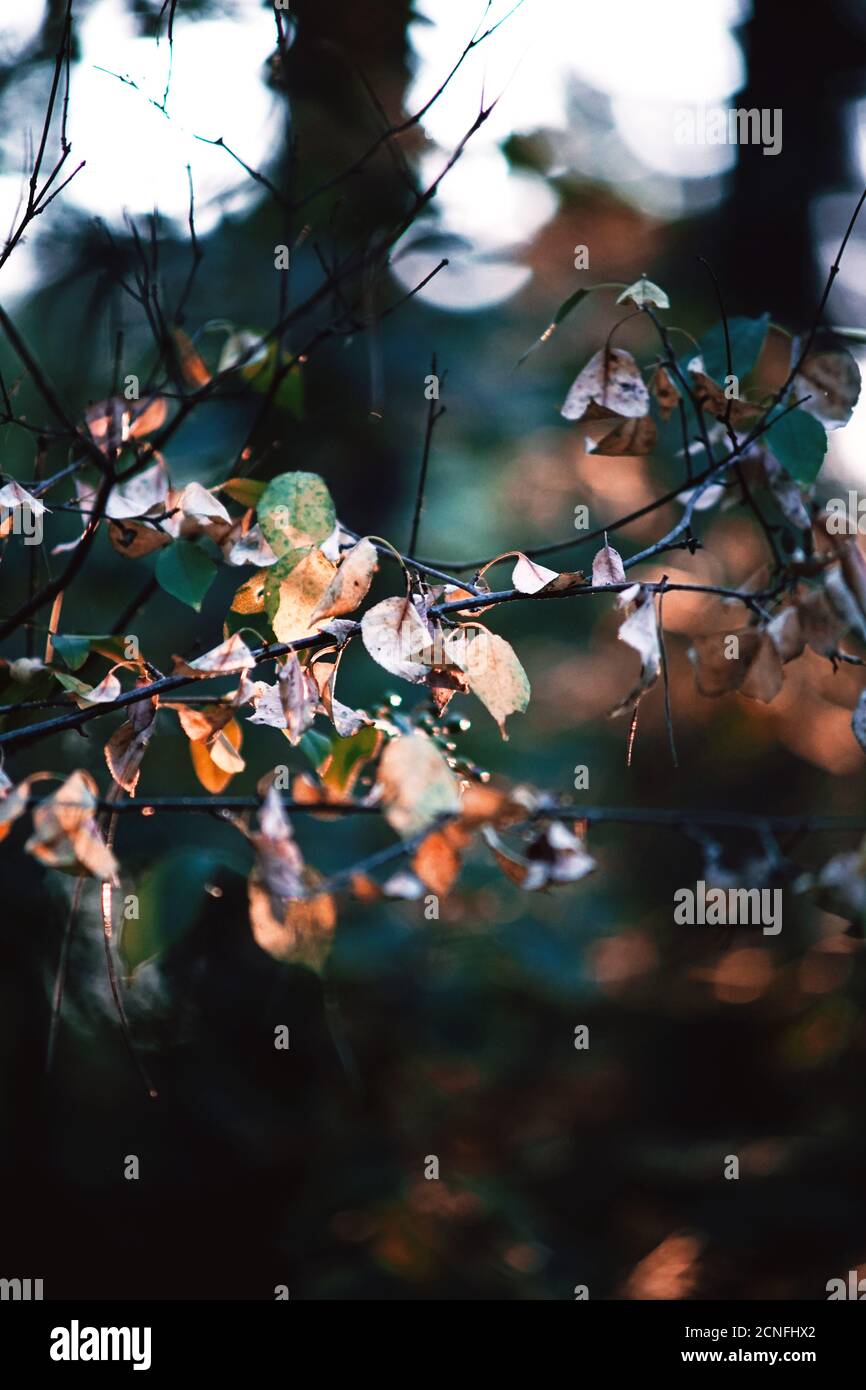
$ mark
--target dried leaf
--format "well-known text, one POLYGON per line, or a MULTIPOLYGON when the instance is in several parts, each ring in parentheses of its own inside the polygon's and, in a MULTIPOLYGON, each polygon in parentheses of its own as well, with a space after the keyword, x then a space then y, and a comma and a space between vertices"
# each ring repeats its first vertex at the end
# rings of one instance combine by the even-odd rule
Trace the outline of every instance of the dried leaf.
POLYGON ((361 633, 364 646, 374 660, 392 674, 414 683, 424 680, 433 662, 424 662, 421 658, 430 648, 433 641, 433 629, 420 615, 416 607, 408 597, 394 597, 383 600, 365 613, 361 621, 361 633))
POLYGON ((14 788, 6 775, 0 771, 0 844, 9 833, 13 824, 26 810, 30 793, 30 779, 25 779, 14 788))
POLYGON ((312 620, 341 616, 355 611, 368 592, 374 575, 378 568, 378 556, 374 546, 367 538, 362 538, 344 556, 339 568, 332 578, 312 615, 312 620))
POLYGON ((377 785, 388 824, 403 838, 410 838, 434 823, 441 816, 456 813, 459 809, 459 797, 456 779, 436 744, 424 733, 415 732, 393 738, 386 746, 379 763, 377 785))
POLYGON ((109 541, 116 552, 128 558, 138 559, 171 544, 171 536, 166 532, 144 522, 130 521, 117 522, 111 521, 108 525, 109 541))
POLYGON ((265 612, 265 584, 268 576, 266 570, 260 570, 241 585, 235 594, 231 606, 231 611, 247 615, 265 612))
POLYGON ((653 452, 657 442, 657 426, 651 416, 647 415, 636 419, 624 420, 617 425, 597 443, 587 442, 587 453, 595 455, 613 457, 630 456, 634 457, 645 456, 653 452))
MULTIPOLYGON (((108 768, 114 781, 130 796, 134 795, 140 774, 140 766, 150 740, 155 730, 157 703, 156 697, 130 705, 128 718, 114 733, 105 745, 104 752, 108 768)), ((138 685, 144 685, 147 681, 139 681, 138 685)))
POLYGON ((221 675, 239 672, 252 668, 255 664, 252 653, 239 634, 234 634, 228 640, 189 663, 177 655, 173 657, 174 673, 197 678, 206 678, 213 675, 221 675))
POLYGON ((621 349, 602 349, 593 356, 572 384, 560 413, 567 419, 602 418, 613 416, 634 418, 646 415, 650 407, 650 400, 639 369, 631 354, 621 349))
POLYGON ((845 427, 851 417, 860 395, 861 383, 860 373, 856 360, 846 348, 835 349, 810 353, 801 366, 792 386, 793 396, 798 400, 805 396, 810 397, 803 402, 803 408, 818 419, 829 430, 845 427))
POLYGON ((313 619, 313 615, 334 575, 335 567, 317 547, 305 554, 279 583, 279 597, 277 609, 272 619, 272 627, 279 642, 288 642, 304 638, 318 630, 318 623, 313 619))
POLYGON ((233 776, 244 768, 244 762, 237 752, 242 743, 242 730, 236 719, 232 718, 215 734, 211 743, 204 741, 191 741, 189 745, 193 768, 200 783, 212 794, 217 795, 224 791, 233 776))
POLYGON ((18 482, 13 480, 0 488, 0 508, 12 511, 25 506, 36 517, 41 516, 48 510, 44 503, 21 486, 18 482))
POLYGON ((101 837, 96 816, 98 795, 96 783, 90 774, 84 771, 75 771, 54 794, 33 809, 33 833, 25 845, 26 850, 46 866, 67 870, 85 871, 98 879, 117 883, 117 862, 101 837))
MULTIPOLYGON (((281 915, 274 915, 271 897, 251 878, 248 888, 248 898, 251 929, 257 945, 275 959, 289 964, 306 966, 320 973, 327 960, 337 920, 335 901, 331 894, 323 893, 303 899, 286 900, 281 915)), ((305 872, 309 890, 314 889, 316 880, 308 868, 305 872)))
POLYGON ((592 586, 601 586, 619 584, 627 582, 622 559, 618 551, 606 543, 603 548, 598 551, 593 560, 592 575, 592 586))
POLYGON ((257 944, 274 958, 289 963, 306 965, 315 970, 321 970, 327 958, 336 921, 334 901, 329 893, 316 894, 315 889, 320 880, 315 871, 305 865, 296 844, 278 792, 272 786, 267 793, 259 813, 259 830, 253 833, 246 832, 256 849, 256 862, 248 884, 251 929, 257 944))
POLYGON ((719 633, 696 638, 689 654, 695 668, 697 689, 703 694, 712 697, 731 691, 738 691, 746 697, 770 703, 781 690, 784 678, 782 664, 802 652, 803 641, 796 609, 787 609, 767 627, 747 627, 731 633, 719 633), (736 637, 736 647, 730 641, 736 637))
POLYGON ((278 558, 264 537, 259 526, 255 524, 237 539, 227 538, 222 544, 223 556, 228 564, 235 567, 252 564, 261 567, 268 567, 278 563, 278 558))
POLYGON ((174 336, 183 375, 188 385, 195 388, 207 385, 211 379, 211 374, 201 357, 186 334, 179 329, 174 329, 174 336))
POLYGON ((483 834, 506 877, 527 891, 535 891, 554 884, 578 881, 596 868, 596 862, 585 849, 582 836, 577 836, 560 821, 550 821, 533 839, 524 855, 507 850, 493 829, 485 827, 483 834))
POLYGON ((660 365, 655 372, 651 386, 652 393, 655 397, 662 420, 668 420, 679 404, 681 398, 680 392, 665 367, 660 365))
POLYGON ((521 552, 518 552, 518 559, 512 574, 512 587, 520 592, 530 594, 536 593, 545 588, 547 584, 559 577, 559 573, 539 564, 521 552))
POLYGON ((412 869, 424 885, 433 893, 443 896, 449 893, 461 869, 463 852, 471 841, 473 835, 459 823, 453 822, 433 831, 424 839, 412 858, 412 869))
POLYGON ((312 724, 319 704, 319 689, 310 671, 301 665, 295 653, 290 653, 273 686, 263 685, 261 693, 254 698, 255 711, 249 718, 249 722, 282 729, 293 746, 299 742, 303 734, 312 724))
POLYGON ((483 630, 470 637, 465 629, 446 642, 446 649, 453 660, 466 674, 470 690, 486 707, 498 724, 503 739, 507 739, 505 720, 511 714, 524 712, 529 703, 530 687, 528 678, 511 645, 499 636, 483 630))
POLYGON ((633 711, 646 693, 657 681, 661 664, 661 652, 656 611, 653 593, 641 587, 635 598, 635 606, 619 627, 618 638, 638 652, 641 660, 639 679, 637 685, 611 712, 612 717, 633 711))
POLYGON ((104 703, 112 703, 123 693, 118 679, 111 670, 96 687, 92 687, 66 672, 55 670, 53 674, 58 681, 72 696, 79 709, 85 709, 94 705, 104 703))

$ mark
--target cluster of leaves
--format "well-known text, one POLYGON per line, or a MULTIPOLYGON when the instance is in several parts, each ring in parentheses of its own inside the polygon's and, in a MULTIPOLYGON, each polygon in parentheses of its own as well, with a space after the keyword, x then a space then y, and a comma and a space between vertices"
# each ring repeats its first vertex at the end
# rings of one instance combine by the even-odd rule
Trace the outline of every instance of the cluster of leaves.
MULTIPOLYGON (((280 783, 280 768, 259 773, 258 819, 233 818, 256 853, 248 890, 254 939, 273 956, 321 968, 334 927, 338 885, 362 897, 450 892, 470 843, 481 833, 507 878, 529 890, 581 878, 595 866, 584 844, 586 826, 538 791, 488 784, 487 776, 455 756, 447 712, 455 695, 474 695, 506 736, 506 719, 528 707, 530 683, 514 649, 477 616, 506 599, 609 593, 623 614, 618 635, 641 659, 636 683, 610 712, 632 716, 665 667, 657 600, 665 583, 628 581, 623 557, 605 539, 590 572, 551 570, 523 552, 506 552, 479 568, 471 586, 446 577, 434 584, 424 566, 375 537, 357 537, 342 526, 326 482, 314 472, 286 471, 266 483, 237 475, 210 489, 195 481, 174 489, 165 460, 150 440, 170 416, 170 402, 158 393, 138 404, 111 398, 88 411, 84 427, 99 455, 126 465, 107 491, 88 461, 74 473, 75 496, 85 522, 83 538, 54 549, 75 549, 96 526, 104 526, 113 549, 133 563, 157 552, 155 578, 164 591, 198 611, 219 565, 252 568, 234 594, 218 646, 191 661, 175 655, 170 687, 230 676, 235 684, 210 700, 165 699, 157 666, 121 638, 51 631, 44 661, 26 657, 2 663, 9 703, 59 687, 81 712, 125 707, 126 718, 104 746, 113 789, 102 803, 91 775, 77 770, 48 798, 37 802, 30 788, 49 774, 0 785, 0 837, 33 801, 33 832, 25 848, 47 865, 117 885, 120 870, 98 820, 122 792, 132 798, 162 708, 177 716, 200 784, 216 798, 247 765, 243 725, 269 725, 307 756, 312 770, 280 783), (302 859, 279 791, 306 808, 377 809, 400 838, 412 867, 379 884, 360 869, 328 882, 302 859), (356 638, 382 670, 424 690, 414 713, 351 708, 336 696, 343 651, 356 638), (362 610, 383 554, 402 566, 403 590, 362 610), (486 571, 512 558, 511 590, 491 592, 486 571), (75 674, 96 657, 111 664, 93 685, 75 674), (263 664, 273 663, 273 681, 257 678, 263 664), (119 674, 126 670, 135 683, 124 693, 119 674), (362 772, 370 790, 356 796, 362 772)), ((833 535, 813 487, 826 447, 826 430, 846 423, 859 393, 859 373, 846 349, 792 352, 794 368, 781 393, 755 372, 771 326, 766 316, 718 325, 678 361, 662 329, 663 355, 642 369, 628 351, 605 344, 578 374, 561 409, 564 417, 601 432, 589 452, 620 457, 650 454, 676 411, 683 425, 680 455, 690 483, 678 496, 686 511, 676 534, 693 543, 692 516, 766 493, 781 516, 788 551, 724 599, 745 606, 750 621, 697 638, 692 651, 698 691, 711 697, 730 691, 769 702, 781 688, 784 666, 808 648, 833 658, 848 633, 866 639, 866 563, 854 537, 833 535), (704 472, 693 475, 694 451, 706 453, 704 472), (688 440, 687 408, 698 425, 695 441, 688 440)), ((233 342, 220 370, 242 369, 254 384, 262 367, 257 342, 248 336, 233 342)), ((669 306, 665 293, 644 277, 619 297, 650 316, 669 306)), ((189 384, 206 387, 212 375, 189 341, 180 336, 177 349, 189 384)), ((5 507, 46 511, 40 497, 11 481, 0 494, 5 507)), ((866 705, 861 701, 853 725, 865 748, 866 705)), ((670 535, 650 551, 669 548, 670 535)))

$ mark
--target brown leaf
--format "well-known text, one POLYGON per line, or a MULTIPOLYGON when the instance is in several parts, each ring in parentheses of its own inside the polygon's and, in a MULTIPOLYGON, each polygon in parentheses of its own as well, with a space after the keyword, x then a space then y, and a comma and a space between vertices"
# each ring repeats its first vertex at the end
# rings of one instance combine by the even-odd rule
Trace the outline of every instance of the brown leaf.
POLYGON ((261 693, 254 697, 255 712, 249 717, 249 722, 282 729, 293 746, 297 744, 304 733, 312 725, 319 703, 319 691, 311 672, 301 665, 296 654, 292 652, 288 656, 284 665, 279 670, 277 680, 273 686, 264 685, 261 693))
POLYGON ((466 674, 470 690, 485 706, 497 722, 503 739, 507 739, 505 721, 509 715, 525 711, 529 703, 530 687, 528 678, 512 647, 502 638, 485 630, 478 631, 474 636, 469 636, 466 629, 462 629, 446 641, 446 650, 449 656, 466 674))
POLYGON ((631 418, 646 416, 650 407, 650 400, 639 369, 631 354, 621 349, 602 349, 593 356, 572 384, 560 413, 567 419, 600 418, 615 416, 631 418))
MULTIPOLYGON (((248 887, 249 914, 252 933, 257 945, 276 960, 295 965, 305 965, 317 972, 322 970, 329 954, 337 917, 333 895, 325 893, 305 899, 285 900, 281 916, 274 913, 269 895, 251 878, 248 887)), ((309 882, 312 871, 304 870, 309 882)))
POLYGON ((108 521, 108 533, 110 542, 115 551, 127 558, 141 558, 171 543, 171 536, 164 531, 143 522, 131 521, 108 521))
POLYGON ((861 386, 860 372, 856 360, 846 348, 811 352, 805 360, 794 380, 792 389, 795 398, 809 397, 803 404, 803 408, 814 416, 830 430, 840 428, 848 423, 859 398, 861 386))
POLYGON ((245 581, 236 592, 231 605, 231 611, 246 615, 265 612, 265 584, 268 578, 267 569, 262 569, 245 581))
POLYGON ((596 862, 585 849, 582 836, 578 836, 560 821, 551 821, 534 836, 524 856, 506 849, 494 830, 485 827, 484 836, 502 870, 509 879, 527 891, 535 891, 558 883, 575 882, 595 870, 596 862))
POLYGON ((762 414, 761 408, 738 398, 728 398, 723 388, 704 372, 702 360, 699 356, 689 364, 689 371, 692 378, 693 395, 699 407, 719 420, 727 418, 735 428, 747 426, 754 423, 762 414))
POLYGON ((281 581, 279 587, 279 605, 272 622, 273 630, 279 642, 286 642, 301 639, 317 631, 320 620, 313 620, 313 614, 326 591, 335 573, 335 567, 317 547, 310 550, 281 581))
POLYGON ((593 560, 592 573, 592 586, 602 586, 626 583, 626 575, 621 557, 618 551, 606 543, 604 547, 598 551, 593 560))
POLYGON ((461 869, 463 852, 472 839, 472 835, 460 824, 455 822, 433 831, 423 840, 412 859, 412 870, 431 892, 443 896, 449 893, 461 869))
POLYGON ((312 614, 312 621, 323 618, 341 616, 355 611, 368 592, 374 575, 378 568, 378 556, 374 545, 366 538, 362 538, 345 554, 336 573, 333 577, 312 614))
POLYGON ((189 663, 179 656, 173 656, 174 674, 180 674, 198 679, 202 679, 214 675, 237 673, 252 668, 255 664, 252 654, 240 635, 236 633, 218 646, 189 663))
POLYGON ((0 843, 4 840, 9 833, 13 824, 26 810, 30 793, 30 779, 24 779, 18 786, 13 788, 12 784, 6 775, 0 771, 0 843))
POLYGON ((214 734, 211 743, 203 740, 191 741, 189 747, 194 770, 199 781, 212 794, 217 795, 224 791, 236 772, 242 770, 244 764, 239 755, 235 761, 232 756, 241 747, 242 731, 237 721, 233 718, 214 734))
POLYGON ((84 871, 101 880, 117 883, 117 862, 101 836, 96 817, 98 795, 95 781, 87 771, 75 771, 54 794, 33 809, 33 833, 24 847, 45 866, 68 870, 84 871))
POLYGON ((618 424, 598 442, 587 446, 587 453, 595 455, 612 457, 629 456, 634 457, 645 456, 653 452, 657 442, 657 427, 651 416, 647 415, 636 419, 627 419, 618 424))
POLYGON ((640 588, 631 612, 622 623, 617 637, 637 651, 641 659, 641 664, 638 683, 632 690, 611 712, 611 717, 632 712, 658 678, 661 664, 661 651, 654 597, 652 591, 640 588))
POLYGON ((680 392, 665 367, 660 365, 654 375, 651 388, 657 402, 662 419, 667 421, 678 406, 681 397, 680 392))
POLYGON ((174 336, 177 347, 182 373, 188 385, 194 387, 201 387, 207 385, 211 379, 211 374, 201 357, 186 334, 179 329, 174 329, 174 336))
MULTIPOLYGON (((108 768, 114 781, 130 796, 134 795, 140 774, 140 766, 150 740, 155 730, 157 703, 156 697, 130 705, 128 718, 114 733, 105 745, 104 752, 108 768)), ((147 681, 138 681, 138 686, 144 685, 147 681)))
POLYGON ((542 590, 552 581, 560 577, 558 572, 551 570, 531 559, 521 552, 517 552, 518 558, 512 574, 512 587, 520 592, 530 594, 536 593, 542 590))
POLYGON ((768 627, 748 627, 729 633, 717 633, 695 639, 690 654, 695 670, 697 688, 702 694, 712 697, 731 691, 738 691, 746 697, 770 703, 781 690, 784 678, 782 662, 792 659, 802 651, 803 643, 796 609, 785 609, 768 627), (737 638, 737 646, 732 645, 731 638, 737 638), (727 653, 739 652, 736 656, 727 653))
POLYGON ((459 809, 459 797, 455 777, 437 746, 426 734, 417 731, 390 739, 384 750, 378 766, 377 787, 388 823, 403 838, 410 838, 432 824, 442 815, 455 814, 459 809))
POLYGON ((413 602, 407 597, 391 597, 380 602, 364 614, 361 623, 362 640, 366 649, 376 662, 392 674, 414 683, 423 682, 434 660, 424 661, 425 654, 430 653, 434 639, 432 627, 422 618, 413 602))

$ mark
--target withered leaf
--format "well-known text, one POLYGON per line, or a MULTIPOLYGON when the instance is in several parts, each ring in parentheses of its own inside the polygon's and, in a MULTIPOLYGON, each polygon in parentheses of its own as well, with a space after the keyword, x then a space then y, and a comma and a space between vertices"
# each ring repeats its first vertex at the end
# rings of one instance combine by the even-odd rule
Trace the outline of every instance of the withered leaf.
POLYGON ((417 731, 390 739, 384 750, 378 766, 377 785, 387 822, 403 838, 410 838, 434 823, 440 816, 454 814, 459 810, 459 797, 456 779, 439 748, 426 734, 417 731))
POLYGON ((413 602, 407 597, 392 597, 381 601, 363 615, 361 626, 362 640, 367 651, 376 662, 392 674, 414 683, 424 680, 433 662, 423 660, 424 653, 429 650, 433 642, 433 632, 429 622, 422 618, 413 602))
POLYGON ((236 633, 222 643, 191 662, 187 662, 179 656, 174 656, 174 673, 200 679, 215 675, 236 673, 252 668, 255 663, 252 653, 240 635, 236 633))
POLYGON ((117 883, 117 862, 102 838, 96 816, 98 796, 96 783, 88 772, 79 770, 73 773, 54 794, 33 809, 33 833, 25 845, 26 850, 46 866, 67 870, 84 871, 101 880, 117 883))
POLYGON ((636 457, 651 454, 657 444, 657 426, 651 416, 647 415, 636 419, 628 419, 620 422, 598 442, 587 444, 587 453, 595 455, 612 457, 629 456, 636 457))
MULTIPOLYGON (((134 794, 140 775, 140 765, 155 728, 157 701, 154 697, 130 705, 127 719, 114 733, 105 745, 104 754, 108 768, 114 781, 124 789, 130 797, 134 794)), ((146 684, 140 680, 139 685, 146 684)))
POLYGON ((339 617, 355 611, 368 592, 374 575, 378 568, 378 556, 374 545, 366 538, 362 538, 346 553, 311 616, 311 621, 332 617, 339 617))
POLYGON ((809 396, 803 403, 804 409, 815 416, 828 429, 839 429, 848 423, 859 398, 861 386, 860 372, 856 360, 847 349, 837 348, 830 350, 811 352, 801 366, 792 387, 795 400, 809 396))
POLYGON ((659 408, 659 412, 663 420, 668 420, 678 405, 681 398, 680 392, 670 375, 664 366, 659 365, 652 380, 651 389, 659 408))
POLYGON ((232 718, 212 735, 210 740, 191 740, 189 746, 191 759, 196 776, 206 790, 217 796, 222 792, 236 773, 242 770, 245 764, 238 751, 242 741, 242 730, 236 719, 232 718))
POLYGON ((517 552, 518 558, 512 573, 512 587, 522 593, 532 594, 544 589, 547 584, 559 577, 559 572, 549 569, 530 558, 521 552, 517 552))
POLYGON ((446 642, 446 650, 454 662, 465 672, 470 690, 486 707, 498 724, 503 739, 507 739, 505 721, 509 715, 526 711, 530 697, 530 684, 525 671, 510 644, 502 638, 485 630, 470 635, 466 629, 462 629, 446 642))
POLYGON ((622 349, 603 349, 594 354, 572 384, 560 413, 569 420, 615 416, 634 418, 646 415, 650 407, 650 399, 637 364, 631 354, 622 349))
POLYGON ((661 651, 654 597, 653 592, 640 587, 635 599, 633 611, 622 621, 617 637, 638 652, 641 660, 639 679, 637 685, 611 712, 611 717, 631 712, 657 680, 661 664, 661 651))
POLYGON ((594 586, 603 586, 623 583, 627 582, 622 559, 618 551, 606 543, 595 555, 592 568, 592 582, 594 586))
POLYGON ((272 621, 273 630, 279 642, 288 642, 301 639, 318 630, 319 622, 312 617, 335 573, 335 566, 323 554, 317 546, 303 556, 284 578, 280 578, 278 606, 272 621))

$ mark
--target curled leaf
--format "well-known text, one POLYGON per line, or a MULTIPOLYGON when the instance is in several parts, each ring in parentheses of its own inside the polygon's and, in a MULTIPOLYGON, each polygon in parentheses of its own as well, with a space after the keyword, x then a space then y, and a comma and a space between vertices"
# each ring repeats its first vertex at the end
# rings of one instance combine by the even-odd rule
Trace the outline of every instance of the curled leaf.
MULTIPOLYGON (((654 594, 641 586, 634 599, 634 607, 619 627, 618 638, 638 652, 641 662, 638 684, 611 712, 612 717, 633 711, 646 693, 657 681, 661 664, 661 651, 654 594)), ((621 600, 626 599, 623 593, 621 600)))
POLYGON ((646 415, 650 407, 650 399, 637 364, 631 354, 621 349, 602 349, 593 356, 574 381, 560 412, 566 419, 605 418, 612 416, 635 418, 646 415))
POLYGON ((211 676, 234 673, 249 669, 255 665, 254 657, 240 635, 236 633, 223 643, 191 662, 187 662, 179 656, 174 656, 174 673, 200 679, 211 676))
POLYGON ((521 552, 517 552, 518 558, 512 574, 512 587, 523 593, 532 594, 544 589, 547 584, 559 577, 558 572, 551 570, 531 559, 521 552))
POLYGON ((355 611, 368 592, 375 572, 378 568, 378 559, 375 547, 367 538, 362 538, 344 556, 337 571, 334 575, 311 616, 311 621, 331 617, 338 617, 355 611))
POLYGON ((97 821, 97 786, 91 775, 84 771, 75 771, 56 792, 33 809, 33 833, 25 845, 26 850, 46 866, 67 870, 84 871, 99 879, 117 883, 117 862, 102 838, 97 821))

